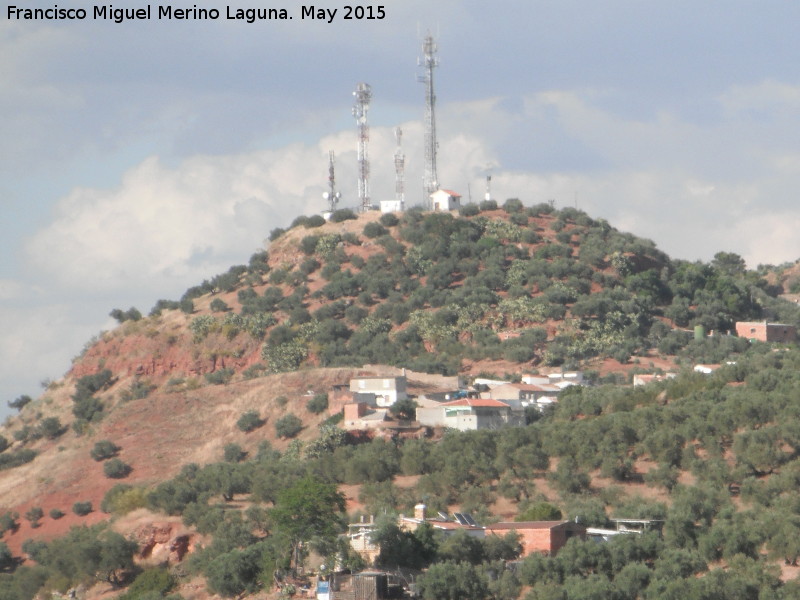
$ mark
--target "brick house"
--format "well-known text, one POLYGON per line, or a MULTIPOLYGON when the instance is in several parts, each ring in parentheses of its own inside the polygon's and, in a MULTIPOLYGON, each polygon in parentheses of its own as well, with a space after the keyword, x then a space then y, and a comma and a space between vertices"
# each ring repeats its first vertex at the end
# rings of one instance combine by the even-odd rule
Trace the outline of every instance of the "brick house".
POLYGON ((736 322, 736 333, 738 337, 746 338, 752 341, 771 342, 794 342, 797 338, 797 334, 796 327, 791 325, 776 323, 769 323, 768 321, 761 322, 736 322))
POLYGON ((521 558, 534 553, 542 553, 553 556, 565 545, 570 538, 577 537, 586 540, 586 527, 571 521, 530 521, 526 522, 503 522, 485 526, 485 536, 493 535, 504 536, 512 530, 519 534, 522 547, 521 558))

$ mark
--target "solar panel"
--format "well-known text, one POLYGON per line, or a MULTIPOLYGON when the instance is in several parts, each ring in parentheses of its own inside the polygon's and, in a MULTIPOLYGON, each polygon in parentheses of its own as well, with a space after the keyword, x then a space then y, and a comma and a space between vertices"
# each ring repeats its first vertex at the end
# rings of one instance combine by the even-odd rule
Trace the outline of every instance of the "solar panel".
POLYGON ((462 525, 469 525, 469 524, 462 513, 454 513, 454 516, 458 523, 462 525))
POLYGON ((472 516, 468 513, 462 513, 462 515, 469 525, 472 526, 477 527, 478 525, 472 516))
POLYGON ((445 521, 449 521, 449 520, 448 516, 444 513, 440 511, 438 511, 438 516, 441 520, 445 521))

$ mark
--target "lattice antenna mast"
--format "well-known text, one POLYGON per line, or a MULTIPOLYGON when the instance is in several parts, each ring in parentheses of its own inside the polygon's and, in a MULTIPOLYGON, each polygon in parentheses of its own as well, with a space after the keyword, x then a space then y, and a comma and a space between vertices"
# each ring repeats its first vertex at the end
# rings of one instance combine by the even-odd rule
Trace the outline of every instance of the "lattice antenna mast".
POLYGON ((358 195, 362 211, 367 211, 371 209, 371 203, 369 193, 369 171, 370 173, 368 154, 369 129, 367 121, 367 113, 372 96, 371 87, 365 83, 359 83, 354 94, 356 100, 353 110, 353 116, 355 117, 358 129, 358 195))
POLYGON ((329 203, 329 212, 332 213, 336 210, 336 206, 341 198, 341 193, 336 191, 334 161, 334 151, 330 150, 329 153, 329 173, 328 182, 329 190, 323 194, 323 198, 329 203))
POLYGON ((423 74, 419 77, 419 81, 425 84, 426 90, 426 99, 424 145, 424 153, 425 165, 423 177, 423 190, 426 197, 422 200, 431 203, 429 196, 438 189, 437 158, 438 143, 436 135, 434 79, 433 73, 439 62, 436 56, 437 46, 432 35, 428 33, 423 42, 423 58, 419 59, 419 64, 424 70, 423 74))
POLYGON ((486 176, 486 185, 485 200, 489 202, 492 198, 491 197, 491 181, 492 177, 490 173, 489 175, 486 176))
POLYGON ((396 176, 396 187, 395 185, 396 196, 401 212, 405 209, 404 175, 405 156, 402 150, 402 129, 397 127, 394 132, 395 134, 397 145, 394 157, 396 176))

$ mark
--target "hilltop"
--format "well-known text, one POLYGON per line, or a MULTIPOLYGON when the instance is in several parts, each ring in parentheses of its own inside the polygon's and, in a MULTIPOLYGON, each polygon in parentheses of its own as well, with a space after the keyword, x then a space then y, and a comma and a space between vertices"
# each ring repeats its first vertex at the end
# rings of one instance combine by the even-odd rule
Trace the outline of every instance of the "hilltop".
POLYGON ((625 365, 635 356, 675 355, 691 338, 681 333, 699 325, 707 332, 729 333, 737 320, 767 319, 798 323, 798 309, 776 298, 781 290, 760 273, 746 270, 740 257, 723 251, 709 264, 670 260, 651 242, 617 230, 574 209, 553 210, 548 204, 525 209, 518 201, 509 201, 500 209, 493 203, 466 206, 459 215, 410 211, 401 216, 339 211, 328 224, 318 217, 299 218, 288 231, 274 230, 269 248, 252 256, 249 261, 190 289, 179 301, 160 301, 147 318, 133 321, 127 312, 116 311, 124 325, 91 345, 72 368, 73 377, 96 372, 102 363, 116 375, 151 378, 198 377, 215 372, 239 375, 314 367, 390 364, 430 372, 475 374, 515 365, 527 370, 542 367, 575 367, 597 357, 610 357, 625 365))
MULTIPOLYGON (((482 518, 510 518, 536 501, 558 504, 566 515, 603 522, 602 514, 640 504, 646 514, 666 516, 675 490, 693 489, 705 480, 725 485, 773 476, 794 464, 794 434, 777 425, 791 420, 795 405, 783 395, 789 379, 782 370, 798 362, 791 350, 776 355, 727 334, 738 320, 776 320, 800 326, 800 308, 786 298, 798 278, 793 266, 749 271, 737 255, 720 251, 710 264, 672 260, 651 243, 571 208, 557 210, 546 204, 527 208, 513 198, 500 207, 491 202, 465 206, 459 214, 410 211, 399 215, 337 211, 328 223, 320 217, 300 217, 286 230, 273 230, 269 245, 242 264, 191 288, 179 300, 160 300, 146 317, 135 308, 111 311, 121 325, 89 342, 64 378, 51 384, 40 398, 19 403, 20 414, 7 420, 2 433, 8 444, 0 472, 0 512, 25 515, 37 507, 44 513, 39 519, 22 519, 2 537, 14 556, 35 556, 22 545, 29 538, 48 542, 68 533, 71 526, 108 522, 142 546, 170 547, 182 557, 196 542, 212 550, 218 524, 250 507, 273 507, 278 497, 270 478, 287 486, 306 473, 344 490, 348 510, 405 510, 425 495, 433 507, 483 507, 482 518), (333 399, 319 411, 310 401, 362 372, 392 373, 392 367, 443 375, 515 377, 544 370, 583 369, 594 383, 627 383, 630 373, 676 371, 695 362, 726 362, 738 363, 707 380, 690 375, 641 391, 612 387, 589 388, 567 395, 554 412, 518 430, 446 436, 439 443, 390 441, 331 434, 343 407, 333 399), (753 428, 773 437, 749 443, 769 446, 773 455, 753 459, 753 446, 733 443, 753 428), (738 416, 704 429, 695 420, 714 411, 715 404, 738 416), (773 404, 753 417, 750 389, 776 395, 773 404), (292 415, 301 429, 279 436, 278 422, 292 415), (99 461, 91 456, 104 441, 116 447, 99 461), (92 510, 82 516, 74 505, 89 502, 92 510), (464 458, 460 466, 449 465, 450 455, 464 458)), ((267 542, 260 534, 247 544, 238 542, 215 557, 267 542)), ((203 595, 186 576, 179 591, 189 598, 203 595)), ((209 574, 201 560, 190 572, 209 574)), ((271 528, 251 513, 261 532, 271 528)), ((178 560, 161 547, 171 565, 178 560)))

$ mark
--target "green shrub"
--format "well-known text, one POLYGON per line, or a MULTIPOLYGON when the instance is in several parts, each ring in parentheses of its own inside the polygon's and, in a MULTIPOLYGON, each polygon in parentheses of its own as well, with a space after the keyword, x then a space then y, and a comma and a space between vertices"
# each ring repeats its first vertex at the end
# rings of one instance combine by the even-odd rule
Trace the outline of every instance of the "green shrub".
POLYGON ((211 301, 210 305, 210 309, 214 312, 226 312, 230 310, 229 306, 220 298, 216 298, 211 301))
POLYGON ((65 429, 62 425, 58 417, 47 417, 40 422, 38 427, 41 434, 48 439, 52 440, 55 439, 64 433, 65 429))
POLYGON ((23 407, 32 402, 32 398, 28 395, 21 395, 12 401, 8 401, 8 406, 13 409, 21 411, 23 407))
POLYGON ((180 310, 186 314, 190 314, 194 313, 194 302, 190 299, 185 299, 180 301, 179 306, 180 310))
POLYGON ((224 368, 213 372, 205 374, 205 378, 208 383, 215 385, 223 385, 227 383, 231 380, 235 373, 233 369, 228 368, 224 368))
POLYGON ((4 542, 0 542, 0 570, 4 571, 12 569, 15 565, 16 561, 11 551, 8 547, 4 542))
POLYGON ((250 410, 242 414, 237 421, 236 426, 242 431, 247 433, 260 427, 264 424, 264 420, 261 419, 258 411, 250 410))
POLYGON ((337 223, 342 222, 348 220, 352 220, 357 219, 357 215, 350 209, 345 208, 343 209, 339 209, 333 212, 330 217, 330 222, 337 223))
POLYGON ((150 311, 149 316, 159 316, 165 310, 178 310, 180 307, 180 303, 177 301, 172 301, 164 299, 159 299, 150 311))
POLYGON ((257 363, 252 365, 246 369, 242 373, 243 377, 248 380, 262 376, 267 369, 266 365, 262 363, 257 363))
POLYGON ((37 455, 37 451, 30 449, 21 449, 11 453, 5 453, 0 456, 0 470, 12 468, 28 463, 35 459, 37 455))
POLYGON ((156 387, 145 380, 138 377, 135 377, 128 389, 121 391, 119 395, 121 400, 125 402, 133 400, 145 399, 156 387))
POLYGON ((93 507, 91 501, 78 501, 73 504, 72 509, 73 513, 79 516, 85 516, 89 514, 93 511, 93 507))
POLYGON ((320 215, 313 215, 309 217, 304 221, 303 225, 306 229, 320 227, 326 223, 325 219, 320 215))
POLYGON ((113 486, 104 496, 101 502, 100 509, 105 513, 117 515, 123 515, 139 508, 147 507, 147 493, 145 489, 140 487, 135 487, 128 484, 119 483, 113 486))
POLYGON ((367 238, 376 238, 388 234, 388 230, 379 223, 375 222, 371 222, 364 226, 363 233, 367 238))
POLYGON ((118 600, 137 600, 144 597, 151 598, 162 598, 166 597, 168 592, 174 588, 176 584, 176 580, 172 574, 164 567, 154 567, 146 570, 139 574, 129 587, 126 593, 120 596, 118 600))
POLYGON ((103 461, 117 456, 121 448, 109 440, 99 440, 90 451, 90 456, 96 461, 103 461))
POLYGON ((327 393, 317 393, 308 401, 307 405, 307 409, 314 414, 318 414, 326 410, 327 410, 329 402, 328 395, 327 393))
POLYGON ((29 521, 32 528, 38 528, 40 525, 40 521, 44 516, 44 510, 40 507, 31 507, 25 514, 25 519, 29 521))
POLYGON ((383 226, 388 227, 393 227, 398 225, 400 221, 396 215, 392 213, 385 213, 380 217, 379 221, 383 226))
POLYGON ((128 476, 133 469, 119 458, 111 458, 103 465, 103 469, 105 476, 114 479, 120 479, 128 476))
POLYGON ((247 453, 237 444, 233 443, 225 444, 223 457, 225 462, 234 463, 241 462, 245 458, 247 453))
POLYGON ((309 256, 313 255, 315 252, 320 238, 316 235, 310 235, 303 238, 300 243, 300 248, 303 253, 309 256))
POLYGON ((64 512, 57 508, 54 508, 49 511, 49 515, 51 519, 57 520, 65 516, 64 512))
POLYGON ((97 422, 101 420, 104 406, 102 402, 93 396, 89 396, 75 401, 72 412, 77 419, 89 422, 97 422))
POLYGON ((503 208, 506 213, 511 214, 521 212, 524 208, 522 203, 519 199, 515 198, 510 198, 503 204, 503 208))
POLYGON ((290 413, 279 419, 275 422, 275 429, 278 436, 282 438, 294 438, 303 428, 303 424, 301 419, 295 415, 290 413))
POLYGON ((120 323, 122 323, 129 320, 134 321, 139 321, 142 317, 142 313, 137 309, 132 307, 127 311, 123 311, 120 309, 114 309, 108 314, 120 323))
POLYGON ((7 532, 15 532, 19 527, 19 514, 15 512, 6 512, 0 516, 0 538, 7 532))
POLYGON ((562 511, 552 504, 545 502, 538 502, 527 505, 515 518, 516 522, 533 521, 553 521, 562 519, 562 511))
POLYGON ((478 215, 480 213, 480 209, 478 205, 474 203, 469 203, 462 206, 459 210, 459 214, 464 217, 470 217, 478 215))

